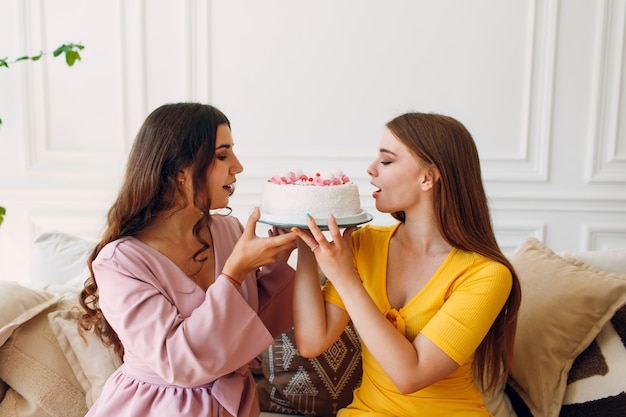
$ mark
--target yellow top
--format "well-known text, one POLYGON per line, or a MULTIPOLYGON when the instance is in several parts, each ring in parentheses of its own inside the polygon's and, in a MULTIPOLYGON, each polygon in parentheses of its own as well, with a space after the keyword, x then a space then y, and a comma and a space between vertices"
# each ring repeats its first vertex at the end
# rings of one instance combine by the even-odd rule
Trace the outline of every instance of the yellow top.
MULTIPOLYGON (((381 312, 411 341, 421 332, 460 365, 458 369, 433 385, 411 394, 400 393, 362 342, 363 368, 362 385, 355 391, 353 402, 346 408, 339 411, 338 417, 356 416, 366 412, 368 416, 448 416, 489 416, 480 393, 473 382, 471 369, 474 353, 506 301, 512 286, 511 272, 506 266, 475 253, 453 249, 430 280, 416 296, 398 311, 391 307, 386 294, 386 269, 390 239, 398 226, 373 226, 369 225, 352 234, 352 248, 356 267, 365 288, 381 312)), ((345 309, 341 299, 331 283, 327 283, 324 288, 325 300, 345 309)))

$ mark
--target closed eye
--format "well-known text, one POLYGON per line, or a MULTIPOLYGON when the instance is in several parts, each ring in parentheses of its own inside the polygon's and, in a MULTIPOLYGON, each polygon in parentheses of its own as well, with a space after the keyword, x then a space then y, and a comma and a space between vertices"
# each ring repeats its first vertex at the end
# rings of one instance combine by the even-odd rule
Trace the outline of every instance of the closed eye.
POLYGON ((227 159, 228 153, 228 152, 232 152, 233 145, 229 144, 224 144, 217 147, 216 148, 216 159, 223 161, 227 159))

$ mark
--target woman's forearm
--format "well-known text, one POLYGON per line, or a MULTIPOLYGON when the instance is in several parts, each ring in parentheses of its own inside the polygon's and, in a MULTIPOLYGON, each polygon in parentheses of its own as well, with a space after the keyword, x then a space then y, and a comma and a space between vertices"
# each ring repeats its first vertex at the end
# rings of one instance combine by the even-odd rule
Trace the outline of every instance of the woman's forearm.
POLYGON ((309 247, 301 241, 298 241, 298 258, 296 270, 293 305, 294 321, 294 332, 298 349, 303 356, 314 356, 325 349, 324 343, 327 327, 325 304, 321 288, 318 266, 314 256, 309 247))

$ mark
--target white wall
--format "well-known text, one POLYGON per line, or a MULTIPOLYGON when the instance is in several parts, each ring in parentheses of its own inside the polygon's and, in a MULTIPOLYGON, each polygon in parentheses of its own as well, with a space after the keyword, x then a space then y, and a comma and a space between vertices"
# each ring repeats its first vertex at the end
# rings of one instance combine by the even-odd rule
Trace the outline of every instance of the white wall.
POLYGON ((232 200, 235 214, 244 221, 252 206, 258 203, 262 182, 278 170, 297 166, 306 170, 343 169, 359 184, 364 207, 375 215, 375 223, 390 223, 390 216, 375 213, 366 167, 374 156, 384 122, 405 111, 433 111, 455 116, 472 131, 481 153, 484 179, 492 205, 494 223, 502 248, 510 252, 531 234, 558 251, 626 247, 626 0, 550 0, 524 1, 478 0, 296 0, 188 0, 112 1, 96 0, 4 0, 0 5, 0 57, 50 51, 63 42, 83 42, 82 61, 69 69, 60 59, 48 56, 38 63, 17 63, 0 72, 0 203, 8 212, 0 231, 0 278, 28 282, 32 239, 42 231, 58 229, 96 240, 118 186, 132 139, 146 115, 162 103, 176 101, 207 101, 221 108, 231 119, 237 152, 245 167, 232 200))

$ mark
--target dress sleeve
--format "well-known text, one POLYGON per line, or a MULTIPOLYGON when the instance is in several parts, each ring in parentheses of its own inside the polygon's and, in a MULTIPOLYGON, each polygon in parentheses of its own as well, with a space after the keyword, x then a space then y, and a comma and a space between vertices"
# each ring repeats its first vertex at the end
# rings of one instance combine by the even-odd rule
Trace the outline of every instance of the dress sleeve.
MULTIPOLYGON (((242 286, 240 293, 258 314, 261 320, 272 335, 278 335, 293 325, 292 304, 295 270, 285 262, 279 260, 248 274, 242 286)), ((213 234, 220 237, 220 244, 215 249, 217 270, 221 271, 226 261, 244 230, 243 226, 239 220, 231 216, 214 216, 211 228, 213 234)))
POLYGON ((463 364, 475 351, 486 335, 505 303, 512 287, 512 276, 510 270, 504 265, 494 262, 488 262, 488 264, 468 273, 465 279, 459 279, 451 289, 449 295, 441 307, 420 332, 438 346, 459 364, 463 364))
POLYGON ((168 272, 158 270, 161 266, 157 263, 141 265, 141 260, 133 259, 131 254, 114 258, 98 259, 92 264, 99 288, 101 309, 110 324, 117 333, 125 348, 125 362, 146 373, 153 372, 169 383, 184 386, 195 386, 211 382, 242 367, 251 361, 273 342, 272 337, 256 313, 228 280, 222 275, 204 292, 199 289, 189 292, 187 287, 170 288, 168 279, 159 280, 155 277, 168 272))
POLYGON ((276 261, 275 263, 262 267, 258 274, 257 282, 259 297, 259 315, 266 327, 273 336, 276 336, 289 328, 293 325, 293 311, 292 307, 295 270, 283 261, 276 261))

